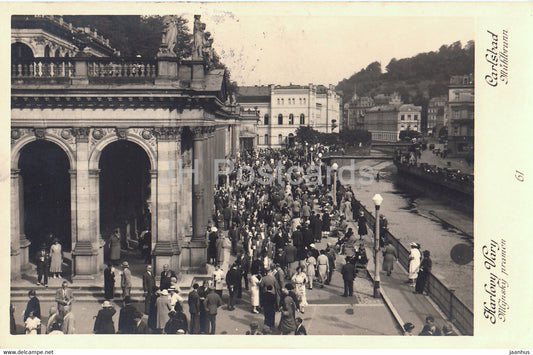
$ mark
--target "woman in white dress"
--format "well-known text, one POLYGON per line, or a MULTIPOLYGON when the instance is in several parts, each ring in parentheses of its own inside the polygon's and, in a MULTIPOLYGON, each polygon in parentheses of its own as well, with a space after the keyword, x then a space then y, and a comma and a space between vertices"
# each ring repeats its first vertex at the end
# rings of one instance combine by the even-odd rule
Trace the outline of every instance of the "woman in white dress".
POLYGON ((61 245, 56 238, 50 248, 50 254, 51 258, 50 267, 50 275, 54 278, 56 278, 61 277, 62 269, 62 249, 61 245))
POLYGON ((304 314, 304 307, 308 305, 306 298, 306 290, 307 276, 305 272, 303 267, 299 266, 296 271, 291 280, 294 284, 296 293, 300 299, 300 312, 304 314))
POLYGON ((313 256, 309 253, 306 261, 307 265, 307 271, 306 269, 307 274, 308 282, 309 289, 313 289, 313 284, 314 278, 316 274, 316 260, 314 256, 313 256))
POLYGON ((260 274, 255 274, 250 276, 250 293, 252 309, 252 313, 256 314, 260 312, 256 308, 259 307, 260 303, 260 293, 259 295, 260 290, 259 285, 261 278, 260 274))
POLYGON ((421 255, 418 244, 414 242, 410 244, 411 248, 409 259, 409 281, 408 281, 412 287, 414 287, 416 283, 416 279, 417 279, 421 261, 421 255))

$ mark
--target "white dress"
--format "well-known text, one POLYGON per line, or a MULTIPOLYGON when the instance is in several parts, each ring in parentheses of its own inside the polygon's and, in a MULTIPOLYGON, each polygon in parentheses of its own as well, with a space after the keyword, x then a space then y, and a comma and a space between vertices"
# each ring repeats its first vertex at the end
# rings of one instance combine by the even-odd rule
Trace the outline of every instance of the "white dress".
POLYGON ((61 273, 62 271, 62 249, 61 244, 57 243, 58 244, 52 244, 50 248, 50 254, 51 258, 50 265, 50 273, 61 273))
POLYGON ((260 282, 256 275, 252 275, 250 278, 250 291, 251 303, 252 307, 257 307, 260 305, 259 298, 259 284, 260 282))
POLYGON ((416 279, 418 276, 419 269, 421 261, 421 257, 420 250, 417 248, 411 248, 410 256, 409 271, 409 279, 416 279))
POLYGON ((308 305, 306 298, 306 289, 307 277, 305 273, 301 272, 302 273, 295 274, 292 278, 293 283, 294 281, 295 287, 295 291, 300 297, 300 306, 303 307, 308 305))

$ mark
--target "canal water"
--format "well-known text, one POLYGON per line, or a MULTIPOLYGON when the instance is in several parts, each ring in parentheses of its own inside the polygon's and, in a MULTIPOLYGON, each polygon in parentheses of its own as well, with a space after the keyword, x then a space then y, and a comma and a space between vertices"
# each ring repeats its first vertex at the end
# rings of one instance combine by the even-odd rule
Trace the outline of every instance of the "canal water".
MULTIPOLYGON (((425 196, 398 185, 394 178, 396 169, 391 161, 364 160, 354 161, 354 171, 355 181, 352 186, 355 196, 370 211, 374 211, 373 196, 378 193, 383 197, 383 201, 380 212, 387 218, 390 232, 409 250, 409 242, 416 242, 421 244, 421 249, 430 251, 433 264, 432 272, 447 287, 454 290, 457 297, 469 308, 473 310, 473 261, 461 265, 454 262, 451 256, 451 251, 454 246, 461 244, 473 247, 473 217, 455 208, 452 204, 425 196), (361 167, 371 167, 371 172, 361 171, 361 167), (379 182, 375 177, 380 170, 379 182), (371 174, 375 179, 369 184, 371 174)), ((343 178, 349 180, 349 171, 343 171, 343 178)), ((350 162, 340 161, 339 166, 349 166, 350 162)))

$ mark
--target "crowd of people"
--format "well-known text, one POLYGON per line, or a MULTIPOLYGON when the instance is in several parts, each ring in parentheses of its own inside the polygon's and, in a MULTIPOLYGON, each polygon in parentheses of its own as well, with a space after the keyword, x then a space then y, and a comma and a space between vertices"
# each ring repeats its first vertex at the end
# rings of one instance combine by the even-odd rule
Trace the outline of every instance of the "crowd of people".
MULTIPOLYGON (((366 217, 350 186, 344 186, 337 181, 335 197, 331 195, 332 186, 329 177, 322 175, 323 183, 309 184, 300 174, 314 165, 323 172, 324 164, 318 157, 311 159, 301 150, 293 149, 267 150, 244 154, 234 162, 237 171, 240 166, 252 167, 257 177, 264 166, 278 167, 277 176, 269 184, 257 178, 244 185, 235 172, 229 175, 227 181, 215 189, 213 215, 206 230, 207 250, 207 261, 214 271, 201 284, 195 283, 186 299, 181 295, 177 275, 167 264, 163 266, 158 285, 151 264, 147 265, 143 276, 144 306, 141 310, 131 297, 132 283, 128 261, 122 261, 119 273, 117 259, 113 254, 104 272, 104 292, 106 300, 94 318, 94 334, 215 334, 217 314, 227 294, 227 311, 231 312, 244 296, 249 297, 250 313, 263 315, 263 325, 253 322, 246 334, 287 334, 306 335, 307 331, 299 314, 305 314, 308 293, 317 288, 326 288, 332 281, 339 253, 345 261, 339 271, 344 285, 343 297, 354 297, 354 281, 359 270, 365 270, 368 259, 365 247, 365 239, 368 234, 366 217), (113 319, 117 312, 112 303, 115 293, 115 278, 119 274, 122 297, 117 330, 113 319), (316 247, 324 238, 328 239, 324 248, 316 247), (291 166, 300 166, 303 170, 290 172, 291 166), (357 226, 356 231, 348 225, 350 221, 357 226), (189 315, 184 312, 186 302, 189 315)), ((51 308, 45 330, 47 334, 71 334, 75 332, 75 323, 71 308, 73 296, 66 281, 56 293, 57 306, 51 308)), ((430 251, 424 251, 422 259, 418 244, 412 243, 409 270, 409 282, 419 294, 424 291, 431 268, 430 251)), ((41 333, 40 306, 33 289, 24 317, 26 333, 41 333)), ((43 269, 44 283, 39 276, 39 284, 46 284, 47 273, 56 275, 58 268, 51 268, 58 250, 55 242, 48 248, 42 249, 39 255, 45 265, 49 257, 52 261, 43 269)), ((383 239, 379 242, 383 249, 383 270, 390 277, 394 263, 398 258, 395 248, 383 239)), ((383 233, 387 228, 387 220, 382 216, 379 226, 383 233)))

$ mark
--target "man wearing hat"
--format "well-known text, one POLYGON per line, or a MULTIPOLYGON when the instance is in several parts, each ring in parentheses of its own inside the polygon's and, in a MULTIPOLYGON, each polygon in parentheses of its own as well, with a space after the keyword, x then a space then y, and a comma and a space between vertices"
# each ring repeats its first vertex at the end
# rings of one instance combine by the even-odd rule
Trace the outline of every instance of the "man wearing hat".
POLYGON ((123 270, 121 274, 121 284, 123 300, 131 295, 132 281, 132 277, 131 272, 129 268, 129 263, 125 260, 122 264, 122 268, 123 270))
POLYGON ((124 307, 120 311, 119 316, 118 329, 118 333, 123 334, 132 334, 135 327, 134 315, 137 311, 135 307, 133 306, 131 298, 129 296, 124 298, 124 307))
POLYGON ((133 331, 133 334, 149 334, 151 333, 150 329, 145 321, 141 312, 136 312, 133 317, 135 322, 135 327, 133 331))
POLYGON ((163 267, 161 274, 160 283, 160 290, 164 290, 169 288, 171 285, 171 279, 172 277, 176 277, 176 274, 171 270, 168 264, 164 264, 163 267))
POLYGON ((217 311, 218 307, 222 306, 223 302, 219 295, 215 293, 213 288, 209 286, 209 292, 205 300, 205 305, 208 313, 208 317, 210 326, 210 334, 215 334, 216 328, 216 321, 217 311))
POLYGON ((115 334, 115 329, 113 320, 113 316, 116 312, 109 301, 105 301, 102 305, 102 309, 98 313, 94 325, 93 332, 96 334, 115 334))

